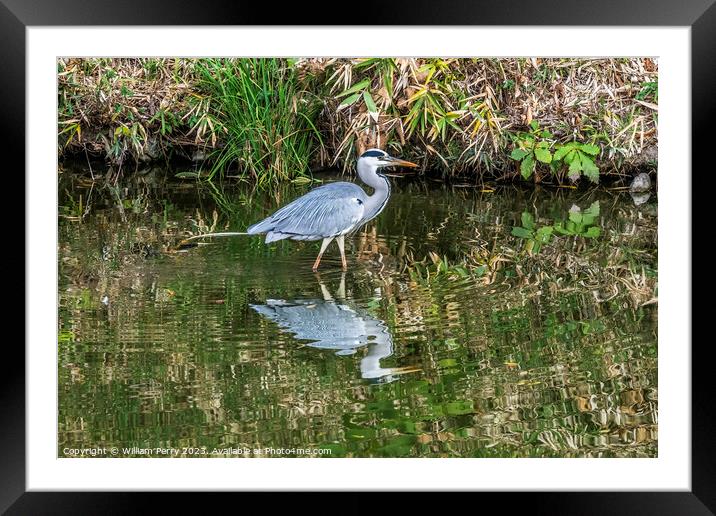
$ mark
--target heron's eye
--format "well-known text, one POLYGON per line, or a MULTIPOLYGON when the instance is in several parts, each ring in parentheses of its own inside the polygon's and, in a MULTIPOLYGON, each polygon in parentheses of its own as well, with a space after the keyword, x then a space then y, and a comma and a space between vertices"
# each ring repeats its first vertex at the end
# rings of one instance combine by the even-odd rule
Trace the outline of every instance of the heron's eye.
POLYGON ((363 203, 364 202, 360 199, 357 198, 355 199, 358 205, 362 205, 363 203))

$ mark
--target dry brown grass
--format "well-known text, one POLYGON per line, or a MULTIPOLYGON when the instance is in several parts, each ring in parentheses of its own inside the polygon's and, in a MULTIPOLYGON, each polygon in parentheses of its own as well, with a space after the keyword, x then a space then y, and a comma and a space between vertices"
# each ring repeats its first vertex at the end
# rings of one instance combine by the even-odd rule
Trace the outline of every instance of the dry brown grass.
POLYGON ((195 61, 188 59, 58 59, 59 114, 58 141, 60 155, 84 150, 105 157, 114 164, 121 164, 128 158, 137 161, 150 161, 166 157, 169 151, 182 151, 187 156, 199 154, 216 145, 221 131, 221 125, 212 112, 212 99, 202 94, 196 86, 198 79, 194 71, 195 61))

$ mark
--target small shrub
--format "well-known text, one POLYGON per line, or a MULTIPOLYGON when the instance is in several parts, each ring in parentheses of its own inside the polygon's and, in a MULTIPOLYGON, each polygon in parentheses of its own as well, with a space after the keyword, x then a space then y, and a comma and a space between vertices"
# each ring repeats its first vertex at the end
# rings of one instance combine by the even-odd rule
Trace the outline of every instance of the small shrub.
POLYGON ((558 145, 553 157, 553 161, 557 162, 561 162, 568 166, 568 177, 573 181, 577 181, 582 174, 595 183, 599 183, 599 170, 594 161, 594 156, 598 155, 600 151, 599 146, 573 142, 562 145, 558 145))
POLYGON ((548 130, 540 130, 538 121, 534 120, 530 124, 531 132, 527 132, 518 133, 516 140, 517 147, 514 148, 511 154, 511 158, 521 162, 520 167, 520 171, 523 178, 528 179, 533 175, 537 162, 548 164, 552 162, 553 158, 550 148, 550 143, 547 139, 551 139, 553 135, 548 130))

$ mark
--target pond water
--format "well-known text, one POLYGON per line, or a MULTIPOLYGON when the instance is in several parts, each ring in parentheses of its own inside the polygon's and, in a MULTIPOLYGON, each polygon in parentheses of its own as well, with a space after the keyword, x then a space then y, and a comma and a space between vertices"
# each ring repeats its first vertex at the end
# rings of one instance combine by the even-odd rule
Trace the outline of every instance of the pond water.
MULTIPOLYGON (((175 173, 153 168, 116 184, 65 170, 59 174, 58 457, 69 456, 67 448, 118 447, 120 456, 167 456, 164 448, 179 456, 462 457, 650 457, 657 456, 657 405, 656 198, 634 199, 624 191, 474 186, 403 177, 393 179, 393 195, 383 214, 347 242, 349 269, 343 273, 335 243, 325 254, 318 274, 310 270, 320 243, 283 242, 264 245, 262 237, 241 236, 211 239, 209 244, 181 248, 182 238, 206 232, 241 231, 312 187, 305 184, 287 184, 271 191, 256 191, 246 184, 211 185, 173 178, 175 173), (591 208, 594 220, 580 228, 566 226, 591 208), (548 241, 536 246, 542 226, 550 226, 548 241)), ((323 182, 346 178, 321 174, 323 182)))

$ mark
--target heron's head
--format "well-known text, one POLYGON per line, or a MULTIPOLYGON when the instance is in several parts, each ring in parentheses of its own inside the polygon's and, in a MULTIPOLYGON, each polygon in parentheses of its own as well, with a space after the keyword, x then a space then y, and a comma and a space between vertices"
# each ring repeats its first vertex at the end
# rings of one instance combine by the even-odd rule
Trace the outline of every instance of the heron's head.
POLYGON ((382 150, 373 148, 366 151, 359 157, 358 161, 359 165, 364 164, 371 169, 376 170, 383 167, 400 166, 412 168, 419 166, 417 164, 404 160, 390 156, 389 154, 382 150))

